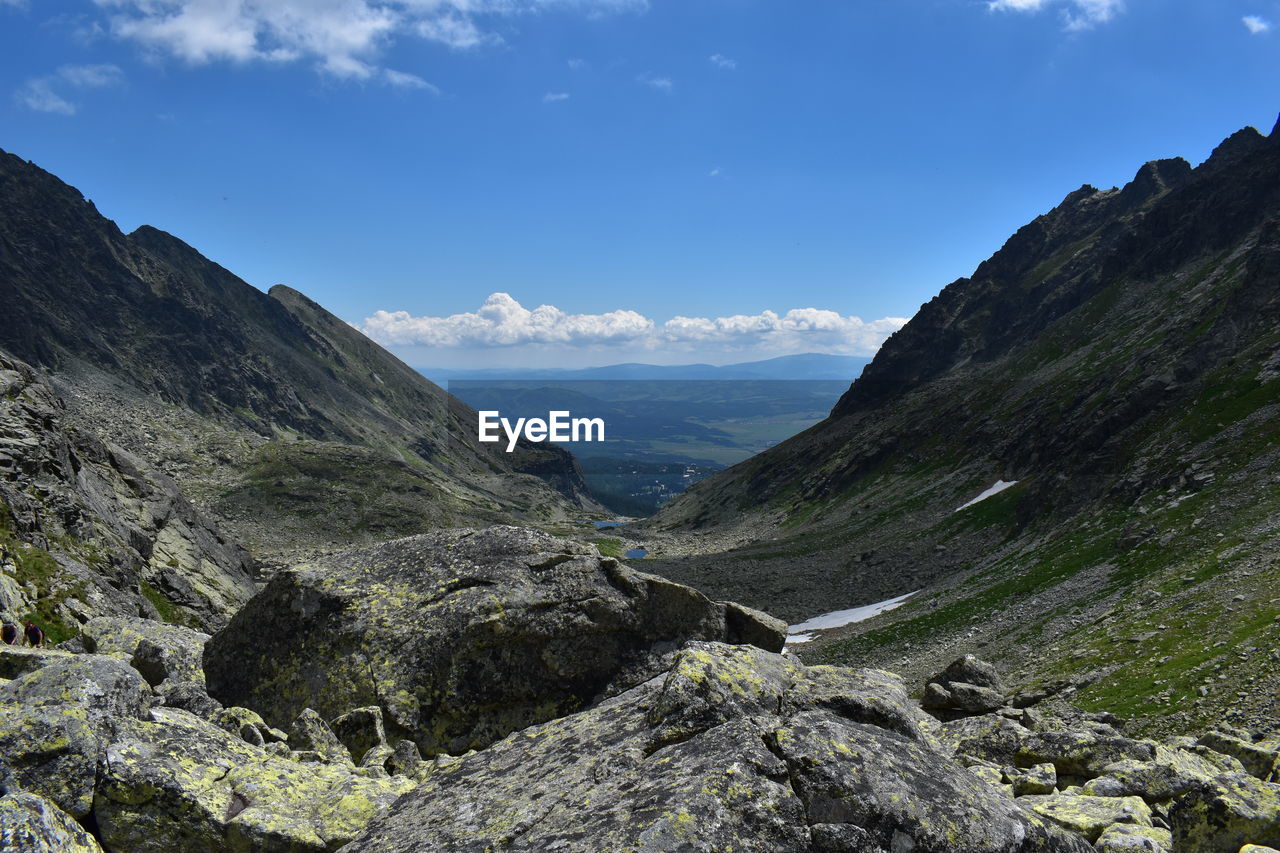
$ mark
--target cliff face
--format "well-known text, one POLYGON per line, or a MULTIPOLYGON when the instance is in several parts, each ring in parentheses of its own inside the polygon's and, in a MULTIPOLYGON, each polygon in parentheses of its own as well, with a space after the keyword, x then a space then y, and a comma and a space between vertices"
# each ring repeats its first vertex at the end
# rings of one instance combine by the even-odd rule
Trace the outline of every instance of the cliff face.
POLYGON ((125 236, 76 191, 34 165, 0 152, 0 304, 5 304, 7 321, 0 325, 0 347, 53 374, 76 417, 130 450, 172 470, 201 504, 223 516, 254 548, 271 550, 279 535, 255 521, 263 512, 288 528, 291 545, 318 548, 456 523, 489 522, 510 518, 547 519, 576 513, 591 503, 573 457, 557 448, 525 446, 512 456, 476 442, 474 413, 313 301, 285 286, 261 293, 171 235, 147 226, 125 236), (326 501, 314 481, 329 459, 333 469, 373 485, 385 480, 391 499, 350 486, 340 501, 326 501), (368 510, 346 511, 353 503, 368 510))
MULTIPOLYGON (((844 654, 905 654, 905 643, 940 640, 951 656, 968 644, 999 642, 1028 669, 1051 669, 1054 655, 1037 656, 1043 630, 1068 634, 1089 649, 1107 642, 1087 624, 1137 597, 1168 593, 1160 580, 1205 571, 1258 573, 1275 543, 1267 518, 1279 505, 1280 457, 1280 133, 1265 137, 1250 129, 1231 136, 1198 168, 1177 160, 1150 162, 1122 189, 1081 188, 1018 232, 971 276, 951 283, 888 341, 824 423, 691 489, 657 516, 649 527, 659 556, 664 539, 700 556, 659 562, 653 570, 794 619, 925 588, 929 591, 894 619, 920 618, 911 628, 846 647, 844 654), (998 480, 1018 485, 959 511, 998 480), (1223 558, 1225 541, 1241 548, 1223 558), (967 629, 947 621, 959 612, 967 629)), ((1177 587, 1184 607, 1203 614, 1214 635, 1226 630, 1207 615, 1224 607, 1205 586, 1177 587)), ((1275 606, 1242 590, 1251 611, 1275 606)), ((1134 622, 1110 630, 1142 634, 1134 622)))

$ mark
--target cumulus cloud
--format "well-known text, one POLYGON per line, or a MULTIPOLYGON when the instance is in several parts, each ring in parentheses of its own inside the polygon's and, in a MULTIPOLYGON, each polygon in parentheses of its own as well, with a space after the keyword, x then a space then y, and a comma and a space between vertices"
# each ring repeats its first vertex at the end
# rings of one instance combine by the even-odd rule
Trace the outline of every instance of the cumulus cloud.
POLYGON ((1270 22, 1256 15, 1250 15, 1242 17, 1242 22, 1251 34, 1258 35, 1268 32, 1272 26, 1270 22))
POLYGON ((404 311, 377 311, 358 326, 366 335, 384 345, 450 348, 492 348, 528 345, 605 346, 656 349, 715 350, 768 350, 782 353, 820 350, 871 353, 907 321, 898 317, 871 321, 814 308, 793 309, 781 315, 773 311, 713 318, 677 316, 660 325, 636 311, 619 310, 601 314, 569 314, 547 304, 528 310, 507 293, 493 293, 477 311, 441 317, 413 316, 404 311))
POLYGON ((737 68, 737 61, 718 53, 709 57, 709 61, 714 65, 725 70, 733 70, 737 68))
POLYGON ((118 37, 137 42, 160 54, 168 54, 194 65, 226 60, 235 63, 312 61, 321 71, 343 79, 379 79, 396 86, 404 82, 381 73, 376 60, 390 43, 404 36, 415 37, 464 51, 503 41, 491 28, 501 19, 559 9, 592 16, 647 10, 648 0, 92 0, 108 15, 110 30, 118 37))
POLYGON ((66 115, 74 115, 79 105, 62 94, 68 91, 98 89, 120 85, 124 80, 124 73, 116 65, 100 64, 96 65, 63 65, 53 74, 29 80, 15 92, 15 99, 19 104, 35 111, 66 115))
POLYGON ((1080 31, 1089 29, 1112 20, 1115 16, 1124 10, 1123 0, 988 0, 988 8, 993 11, 1001 11, 1031 13, 1038 12, 1051 7, 1058 7, 1062 16, 1064 28, 1069 31, 1080 31))
POLYGON ((552 103, 567 100, 571 97, 568 93, 560 92, 547 92, 542 99, 544 103, 552 103))

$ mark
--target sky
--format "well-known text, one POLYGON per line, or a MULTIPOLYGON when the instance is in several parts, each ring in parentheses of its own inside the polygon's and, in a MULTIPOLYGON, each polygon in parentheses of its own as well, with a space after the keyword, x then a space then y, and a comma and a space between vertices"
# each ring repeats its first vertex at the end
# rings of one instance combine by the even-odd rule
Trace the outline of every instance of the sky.
POLYGON ((260 289, 283 282, 305 293, 418 367, 589 366, 629 361, 729 363, 800 352, 867 355, 948 282, 970 273, 1016 230, 1081 185, 1120 186, 1151 158, 1180 156, 1198 164, 1225 136, 1249 124, 1269 133, 1280 108, 1280 0, 338 0, 0 0, 0 147, 35 162, 78 188, 126 232, 146 223, 174 234, 260 289))

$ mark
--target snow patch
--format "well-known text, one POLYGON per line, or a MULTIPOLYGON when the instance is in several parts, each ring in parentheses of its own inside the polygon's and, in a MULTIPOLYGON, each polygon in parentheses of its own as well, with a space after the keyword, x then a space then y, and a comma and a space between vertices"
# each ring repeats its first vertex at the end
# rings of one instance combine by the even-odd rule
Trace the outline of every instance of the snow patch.
POLYGON ((815 636, 814 632, 836 628, 862 621, 899 607, 920 590, 876 603, 820 615, 795 625, 789 626, 787 644, 796 644, 808 642, 815 636))
POLYGON ((954 510, 953 514, 978 503, 1003 491, 1017 484, 1020 481, 1008 481, 998 480, 995 484, 976 497, 954 510))

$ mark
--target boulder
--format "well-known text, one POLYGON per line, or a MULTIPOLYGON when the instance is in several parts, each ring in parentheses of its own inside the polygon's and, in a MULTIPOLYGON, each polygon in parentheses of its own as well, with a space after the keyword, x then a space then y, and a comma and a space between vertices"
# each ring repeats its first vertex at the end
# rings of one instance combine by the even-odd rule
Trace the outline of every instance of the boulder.
POLYGON ((11 780, 21 790, 41 796, 76 818, 85 818, 91 811, 96 777, 105 747, 99 728, 100 718, 92 719, 86 709, 71 704, 30 706, 0 702, 0 759, 8 769, 11 780))
POLYGON ((382 711, 378 706, 355 709, 330 721, 331 730, 341 744, 348 750, 352 760, 359 764, 363 764, 365 755, 376 747, 385 747, 387 743, 382 711))
POLYGON ((0 687, 0 703, 13 702, 29 707, 70 704, 92 714, 142 719, 155 700, 152 691, 137 671, 124 662, 110 657, 86 654, 54 659, 45 666, 19 677, 0 687))
POLYGON ((413 785, 404 779, 371 780, 334 765, 304 764, 272 755, 185 711, 158 707, 151 722, 130 721, 108 750, 92 811, 106 848, 142 853, 219 853, 230 850, 289 853, 335 851, 413 785))
POLYGON ((527 726, 587 707, 597 698, 641 682, 668 667, 674 650, 689 639, 752 638, 780 650, 785 637, 779 623, 754 616, 750 610, 714 603, 692 588, 634 571, 612 559, 601 557, 593 546, 522 528, 443 531, 338 554, 281 572, 206 645, 204 662, 211 695, 225 703, 253 707, 275 726, 286 726, 307 706, 329 719, 356 707, 379 706, 383 711, 387 732, 394 739, 413 739, 427 756, 479 748, 527 726))
POLYGON ((1171 832, 1166 828, 1125 823, 1117 823, 1109 826, 1102 832, 1095 843, 1095 849, 1100 853, 1172 853, 1173 849, 1171 832))
POLYGON ((1194 752, 1156 744, 1154 758, 1149 761, 1125 759, 1106 765, 1103 769, 1106 775, 1090 782, 1086 787, 1104 779, 1112 780, 1114 784, 1108 786, 1108 796, 1138 795, 1150 802, 1170 800, 1189 792, 1219 776, 1222 770, 1194 752))
POLYGON ((1043 763, 1027 769, 1012 767, 1006 767, 1003 772, 1004 780, 1011 785, 1015 796, 1052 794, 1056 789, 1057 777, 1054 765, 1050 763, 1043 763))
POLYGON ((985 714, 1005 705, 1004 686, 994 666, 972 655, 966 655, 954 661, 926 684, 921 704, 928 710, 938 712, 944 718, 961 714, 985 714))
POLYGON ((1152 827, 1152 813, 1146 803, 1138 797, 1097 797, 1085 795, 1054 794, 1050 796, 1025 798, 1023 802, 1039 814, 1091 841, 1096 841, 1107 828, 1115 824, 1130 824, 1146 827, 1152 827))
POLYGON ((168 679, 174 682, 192 682, 203 685, 205 681, 202 665, 203 648, 210 635, 188 628, 147 619, 103 616, 92 619, 82 627, 79 639, 86 651, 118 657, 132 662, 153 687, 168 679))
POLYGON ((22 851, 22 853, 102 853, 102 848, 95 839, 71 817, 47 799, 32 793, 11 793, 0 797, 0 850, 22 851))
POLYGON ((1048 762, 1053 763, 1059 775, 1076 776, 1089 779, 1106 774, 1108 766, 1117 761, 1128 760, 1144 763, 1153 761, 1157 756, 1154 742, 1134 740, 1122 737, 1101 736, 1091 732, 1071 731, 1047 731, 1034 733, 1024 740, 1014 757, 1017 765, 1025 767, 1048 762))
POLYGON ((1011 765, 1023 744, 1033 733, 1018 721, 997 715, 983 715, 961 718, 940 724, 938 738, 957 758, 966 757, 1001 765, 1011 765))
POLYGON ((1176 850, 1180 853, 1237 853, 1244 844, 1280 847, 1280 784, 1262 782, 1246 772, 1219 775, 1213 782, 1201 786, 1176 800, 1171 809, 1169 821, 1176 850))
POLYGON ((918 853, 977 853, 981 851, 1092 851, 1090 843, 1029 812, 948 758, 929 733, 931 722, 908 697, 901 680, 884 672, 803 666, 755 647, 693 642, 680 652, 671 671, 578 713, 527 728, 469 756, 440 760, 424 782, 357 837, 343 853, 402 853, 425 850, 723 850, 795 853, 802 851, 914 851, 918 853))
POLYGON ((222 704, 209 697, 203 685, 192 682, 180 682, 176 684, 166 683, 163 687, 163 705, 189 711, 206 720, 213 720, 223 708, 222 704))
POLYGON ((294 721, 289 731, 288 743, 293 750, 314 753, 320 761, 331 763, 352 764, 351 752, 338 738, 330 727, 317 712, 309 708, 305 708, 294 721))
POLYGON ((1240 761, 1246 771, 1262 781, 1280 781, 1280 733, 1274 733, 1264 738, 1254 739, 1246 731, 1235 734, 1215 730, 1209 732, 1198 740, 1199 744, 1224 755, 1230 756, 1240 761))

